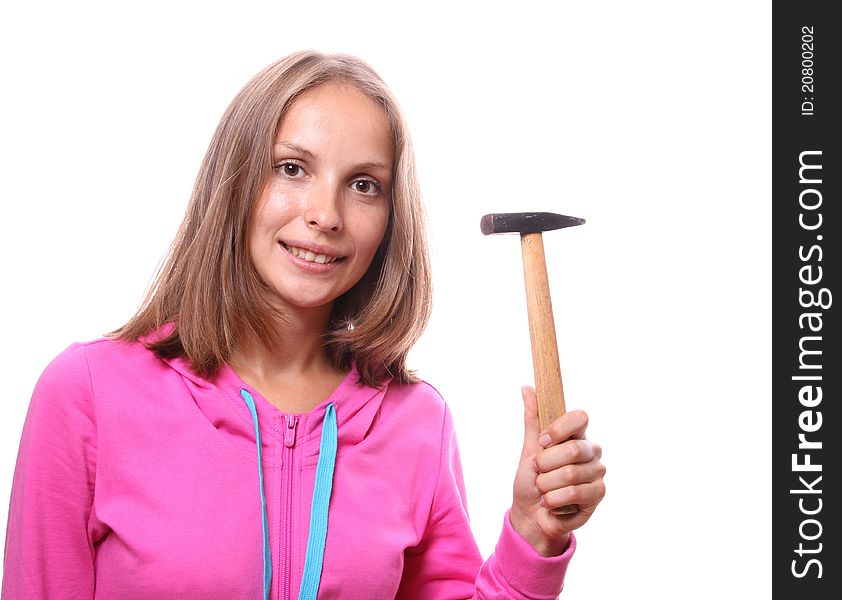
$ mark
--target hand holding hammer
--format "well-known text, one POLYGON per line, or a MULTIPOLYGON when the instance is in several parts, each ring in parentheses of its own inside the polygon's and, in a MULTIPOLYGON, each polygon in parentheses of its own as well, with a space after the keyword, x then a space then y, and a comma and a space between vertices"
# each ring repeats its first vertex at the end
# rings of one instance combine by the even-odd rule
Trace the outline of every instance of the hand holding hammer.
MULTIPOLYGON (((529 325, 540 427, 542 431, 565 412, 565 405, 544 251, 543 246, 542 232, 584 224, 584 219, 551 213, 540 212, 536 213, 510 213, 485 215, 481 221, 482 234, 519 233, 521 239, 529 325)), ((554 515, 565 515, 578 512, 579 506, 573 504, 552 509, 554 515)))

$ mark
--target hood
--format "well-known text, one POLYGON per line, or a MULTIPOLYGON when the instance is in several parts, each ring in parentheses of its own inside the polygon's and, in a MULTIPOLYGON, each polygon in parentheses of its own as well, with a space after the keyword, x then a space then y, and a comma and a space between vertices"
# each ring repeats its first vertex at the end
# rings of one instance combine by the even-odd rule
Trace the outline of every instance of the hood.
MULTIPOLYGON (((247 391, 253 399, 264 451, 263 464, 269 466, 278 466, 278 459, 271 454, 271 439, 284 436, 288 414, 282 412, 263 397, 258 390, 244 382, 228 364, 224 363, 212 378, 205 380, 192 371, 187 360, 181 357, 164 360, 170 367, 179 372, 197 407, 208 421, 240 450, 254 457, 256 439, 252 415, 242 396, 242 390, 247 391)), ((389 382, 384 383, 380 388, 373 388, 360 384, 356 367, 352 366, 351 370, 328 398, 308 413, 297 414, 295 445, 300 448, 302 459, 319 454, 321 433, 327 406, 331 404, 335 407, 338 429, 338 446, 343 447, 358 444, 364 439, 377 416, 389 382)))
MULTIPOLYGON (((263 464, 267 466, 279 466, 279 460, 272 455, 271 440, 276 436, 283 437, 286 428, 285 413, 267 401, 256 389, 244 382, 228 364, 224 362, 213 377, 206 379, 193 372, 187 358, 178 357, 162 360, 172 369, 178 373, 195 402, 198 411, 239 450, 256 462, 256 439, 252 416, 241 394, 244 388, 253 398, 258 421, 263 452, 263 464)), ((352 364, 351 370, 329 397, 309 412, 297 414, 296 443, 302 459, 318 455, 322 428, 327 404, 333 404, 336 412, 339 448, 356 445, 364 439, 378 416, 381 404, 392 378, 386 378, 376 389, 360 383, 356 365, 352 364)), ((169 324, 139 341, 145 342, 168 333, 173 326, 169 324)))

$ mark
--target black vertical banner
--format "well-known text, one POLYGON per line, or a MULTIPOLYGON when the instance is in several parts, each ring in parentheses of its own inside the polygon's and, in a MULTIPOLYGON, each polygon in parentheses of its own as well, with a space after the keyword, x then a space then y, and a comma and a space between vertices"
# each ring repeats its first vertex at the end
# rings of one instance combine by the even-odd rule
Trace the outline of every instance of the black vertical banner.
POLYGON ((839 318, 842 290, 839 283, 842 187, 842 166, 840 116, 842 109, 842 21, 831 16, 832 3, 790 1, 773 3, 773 339, 772 401, 773 445, 773 550, 772 554, 773 596, 777 599, 837 600, 842 598, 842 536, 839 530, 842 448, 840 339, 842 332, 839 318))

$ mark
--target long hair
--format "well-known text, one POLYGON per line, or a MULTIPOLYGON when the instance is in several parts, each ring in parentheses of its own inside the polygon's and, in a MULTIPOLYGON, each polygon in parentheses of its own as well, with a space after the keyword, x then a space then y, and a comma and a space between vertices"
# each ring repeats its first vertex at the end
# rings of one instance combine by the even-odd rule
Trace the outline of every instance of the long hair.
POLYGON ((303 93, 327 82, 349 84, 380 104, 391 127, 394 155, 390 218, 384 238, 366 275, 351 289, 335 301, 324 342, 328 357, 338 369, 347 370, 354 361, 362 383, 374 386, 387 375, 402 383, 417 380, 405 365, 408 352, 426 327, 431 307, 431 283, 424 214, 410 137, 400 108, 387 86, 371 67, 356 57, 344 54, 327 55, 309 50, 288 55, 265 68, 245 85, 223 114, 201 165, 182 224, 138 311, 126 324, 108 335, 131 342, 141 340, 161 358, 187 357, 194 371, 207 377, 215 373, 245 339, 271 340, 276 322, 285 318, 271 302, 266 288, 254 267, 247 242, 252 214, 272 169, 271 147, 288 107, 303 93), (149 336, 167 323, 175 326, 158 336, 149 336))

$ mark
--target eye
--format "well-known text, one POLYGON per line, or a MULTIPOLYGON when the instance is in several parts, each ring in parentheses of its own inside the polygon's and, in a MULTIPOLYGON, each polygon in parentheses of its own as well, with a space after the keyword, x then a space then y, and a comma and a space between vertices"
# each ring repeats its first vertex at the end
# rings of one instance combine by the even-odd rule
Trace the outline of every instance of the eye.
POLYGON ((353 189, 358 192, 369 195, 374 195, 380 192, 381 187, 380 187, 379 183, 372 179, 356 179, 352 185, 353 189))
POLYGON ((274 169, 281 174, 290 178, 296 178, 303 175, 304 171, 301 166, 293 162, 287 161, 283 161, 274 165, 274 169))

